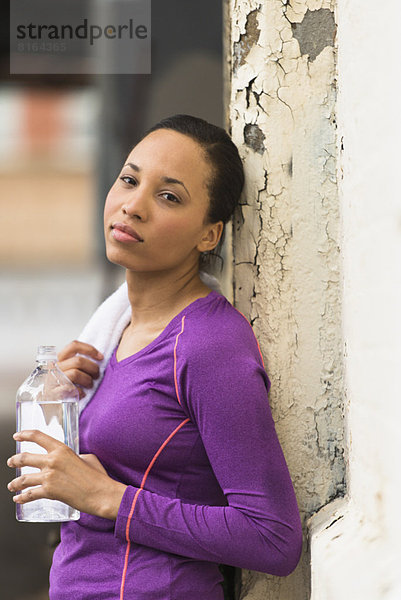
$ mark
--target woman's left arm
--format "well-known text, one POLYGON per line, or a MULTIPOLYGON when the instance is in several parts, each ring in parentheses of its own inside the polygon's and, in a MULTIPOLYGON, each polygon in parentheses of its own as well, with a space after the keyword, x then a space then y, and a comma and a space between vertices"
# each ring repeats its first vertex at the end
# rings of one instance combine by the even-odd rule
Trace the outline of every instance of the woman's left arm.
POLYGON ((234 343, 225 349, 219 342, 215 348, 193 348, 190 360, 178 367, 177 380, 181 400, 191 420, 198 428, 213 471, 225 495, 228 506, 214 506, 184 502, 177 498, 168 498, 146 490, 129 486, 125 491, 116 521, 115 532, 116 537, 195 559, 221 563, 282 576, 287 575, 295 568, 299 560, 302 544, 302 531, 297 502, 287 466, 276 433, 268 401, 268 378, 261 362, 254 352, 250 354, 234 343))

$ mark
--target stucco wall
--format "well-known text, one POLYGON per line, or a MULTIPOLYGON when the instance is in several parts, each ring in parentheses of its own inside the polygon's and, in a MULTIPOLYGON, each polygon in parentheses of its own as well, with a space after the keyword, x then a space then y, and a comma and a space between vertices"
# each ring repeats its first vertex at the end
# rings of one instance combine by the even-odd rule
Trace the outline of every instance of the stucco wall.
MULTIPOLYGON (((296 489, 298 501, 304 520, 332 500, 344 495, 343 418, 343 357, 340 324, 341 320, 339 242, 339 218, 336 167, 336 127, 335 110, 336 88, 335 24, 332 1, 326 0, 304 0, 285 2, 278 0, 230 0, 231 42, 229 46, 231 71, 230 128, 245 163, 247 183, 242 205, 234 222, 234 303, 250 320, 260 344, 272 385, 270 399, 279 435, 296 489)), ((298 569, 288 578, 280 579, 243 570, 240 598, 246 600, 304 600, 310 596, 310 572, 308 544, 305 540, 304 554, 298 569)))
POLYGON ((399 501, 401 490, 401 470, 399 466, 401 451, 401 408, 398 378, 401 359, 401 320, 399 316, 401 303, 401 205, 398 179, 401 131, 398 90, 401 72, 399 53, 399 2, 392 0, 383 5, 372 0, 337 0, 339 94, 337 108, 340 144, 339 179, 342 225, 341 251, 343 266, 343 319, 345 362, 347 443, 349 454, 347 497, 335 507, 330 506, 311 520, 312 568, 312 599, 320 600, 399 600, 401 596, 401 532, 399 501))

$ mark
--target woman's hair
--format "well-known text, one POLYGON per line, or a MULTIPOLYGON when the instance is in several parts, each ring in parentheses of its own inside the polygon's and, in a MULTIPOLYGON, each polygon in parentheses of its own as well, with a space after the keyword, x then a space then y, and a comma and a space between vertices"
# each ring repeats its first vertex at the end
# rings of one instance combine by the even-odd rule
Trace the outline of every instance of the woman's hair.
MULTIPOLYGON (((215 223, 221 220, 224 225, 230 220, 238 203, 244 184, 244 174, 243 165, 237 148, 226 131, 222 128, 209 123, 201 118, 183 114, 178 114, 164 119, 153 126, 144 133, 142 139, 152 132, 161 129, 169 129, 188 136, 198 143, 204 151, 206 159, 211 166, 212 174, 207 184, 210 204, 206 218, 208 223, 215 223)), ((211 267, 211 259, 216 257, 224 261, 219 254, 224 240, 224 227, 221 238, 215 249, 209 253, 205 253, 200 256, 199 268, 211 267)))

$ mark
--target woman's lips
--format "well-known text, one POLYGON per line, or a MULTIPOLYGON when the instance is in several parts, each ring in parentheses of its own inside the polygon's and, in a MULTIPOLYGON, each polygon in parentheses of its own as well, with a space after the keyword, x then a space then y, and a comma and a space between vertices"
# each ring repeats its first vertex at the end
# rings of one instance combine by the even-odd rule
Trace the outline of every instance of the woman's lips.
POLYGON ((127 242, 143 242, 143 240, 136 231, 127 225, 123 223, 114 223, 112 226, 112 234, 114 238, 118 241, 127 242))

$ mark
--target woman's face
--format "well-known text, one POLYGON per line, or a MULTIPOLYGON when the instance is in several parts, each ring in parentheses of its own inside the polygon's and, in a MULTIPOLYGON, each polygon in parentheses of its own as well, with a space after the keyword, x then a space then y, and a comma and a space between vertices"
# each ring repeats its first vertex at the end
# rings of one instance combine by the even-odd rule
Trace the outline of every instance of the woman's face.
POLYGON ((112 262, 134 271, 158 271, 172 269, 181 265, 191 266, 197 262, 200 252, 213 249, 217 244, 223 228, 223 223, 205 224, 209 206, 207 182, 212 172, 200 146, 189 137, 171 130, 156 130, 143 139, 130 153, 120 173, 107 195, 104 212, 104 226, 107 258, 112 262))

